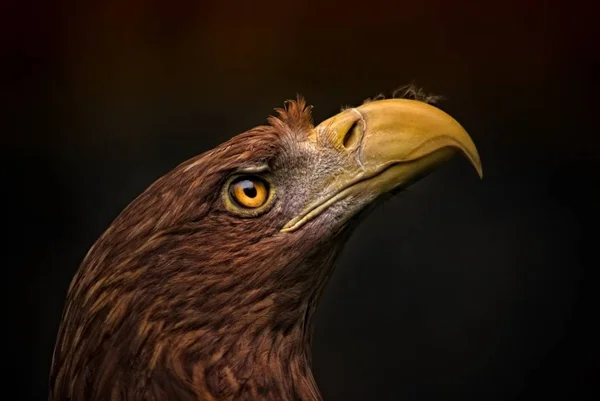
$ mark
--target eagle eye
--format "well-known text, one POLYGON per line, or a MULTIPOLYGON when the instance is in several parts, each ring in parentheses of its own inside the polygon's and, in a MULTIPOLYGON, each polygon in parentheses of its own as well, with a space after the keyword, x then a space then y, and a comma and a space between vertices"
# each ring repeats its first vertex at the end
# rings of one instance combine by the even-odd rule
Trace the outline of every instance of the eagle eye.
POLYGON ((252 209, 258 208, 264 205, 269 198, 269 186, 267 182, 260 178, 255 176, 241 176, 232 181, 229 187, 229 196, 235 204, 243 208, 252 209))

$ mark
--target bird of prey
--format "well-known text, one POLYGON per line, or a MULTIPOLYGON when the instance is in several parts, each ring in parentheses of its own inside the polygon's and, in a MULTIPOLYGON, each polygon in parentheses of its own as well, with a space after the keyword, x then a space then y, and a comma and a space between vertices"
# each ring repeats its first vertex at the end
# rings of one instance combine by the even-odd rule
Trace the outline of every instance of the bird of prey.
POLYGON ((307 103, 300 96, 268 119, 268 125, 258 126, 182 164, 165 174, 128 205, 90 249, 70 285, 55 346, 50 377, 49 401, 142 401, 177 400, 214 401, 237 400, 321 400, 311 369, 312 322, 318 302, 341 249, 362 216, 380 200, 409 186, 456 153, 463 153, 481 175, 481 161, 473 141, 458 122, 438 108, 420 99, 394 98, 366 102, 355 108, 348 108, 315 126, 307 103))

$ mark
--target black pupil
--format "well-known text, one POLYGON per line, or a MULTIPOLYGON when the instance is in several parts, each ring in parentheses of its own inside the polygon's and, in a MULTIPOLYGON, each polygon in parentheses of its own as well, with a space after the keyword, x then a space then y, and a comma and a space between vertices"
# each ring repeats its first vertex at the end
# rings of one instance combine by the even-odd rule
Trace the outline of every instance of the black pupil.
POLYGON ((257 191, 255 186, 253 182, 249 180, 243 180, 239 185, 241 186, 243 190, 245 195, 250 198, 255 198, 257 195, 257 191))

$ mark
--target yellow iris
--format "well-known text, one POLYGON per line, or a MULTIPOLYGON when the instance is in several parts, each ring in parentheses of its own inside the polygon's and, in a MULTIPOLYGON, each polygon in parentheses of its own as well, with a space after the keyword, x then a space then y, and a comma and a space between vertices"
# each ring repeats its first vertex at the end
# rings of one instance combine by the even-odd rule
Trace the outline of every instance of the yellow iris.
POLYGON ((267 184, 259 178, 255 177, 242 177, 233 182, 230 187, 230 194, 234 201, 239 205, 246 208, 256 208, 262 206, 267 201, 268 195, 268 191, 267 184))

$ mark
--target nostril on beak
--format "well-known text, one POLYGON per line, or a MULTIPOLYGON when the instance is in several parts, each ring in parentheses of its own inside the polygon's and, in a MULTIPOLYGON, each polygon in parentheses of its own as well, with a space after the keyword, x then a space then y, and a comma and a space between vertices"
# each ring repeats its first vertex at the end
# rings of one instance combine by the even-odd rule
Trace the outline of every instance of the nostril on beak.
POLYGON ((361 128, 359 122, 360 121, 355 121, 345 134, 343 140, 343 145, 345 149, 351 149, 355 147, 359 141, 360 137, 360 132, 361 128))

